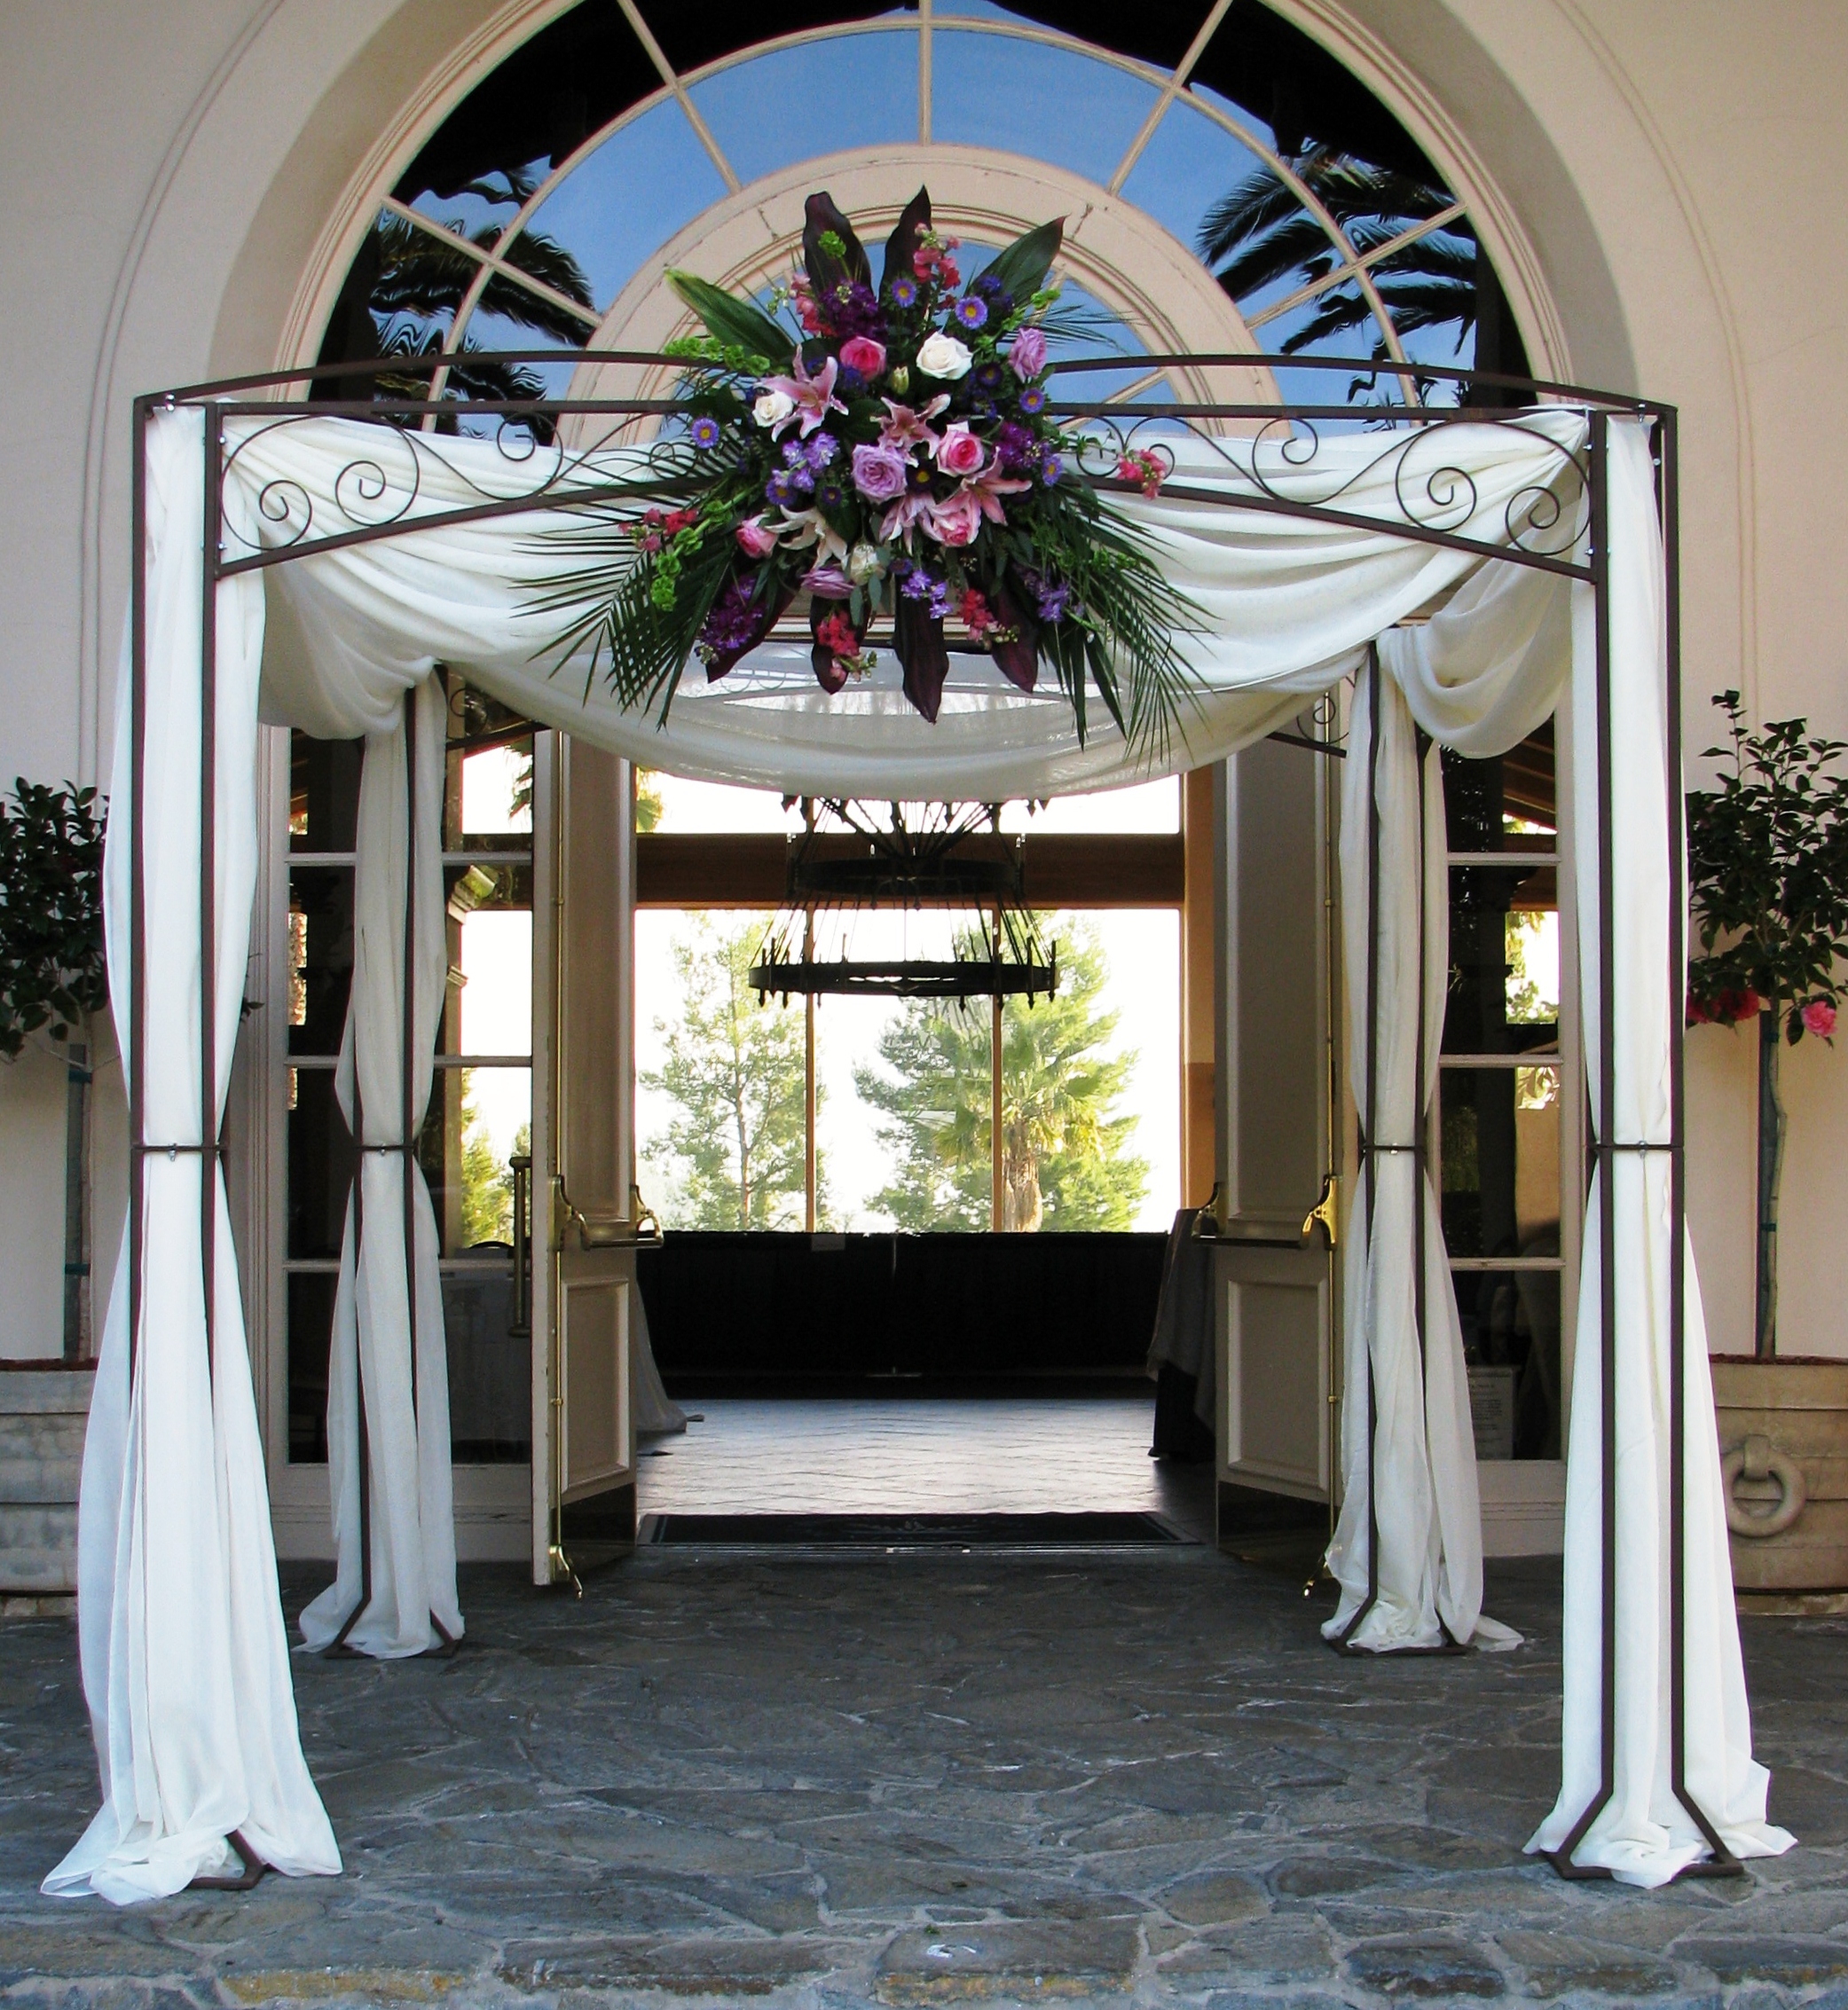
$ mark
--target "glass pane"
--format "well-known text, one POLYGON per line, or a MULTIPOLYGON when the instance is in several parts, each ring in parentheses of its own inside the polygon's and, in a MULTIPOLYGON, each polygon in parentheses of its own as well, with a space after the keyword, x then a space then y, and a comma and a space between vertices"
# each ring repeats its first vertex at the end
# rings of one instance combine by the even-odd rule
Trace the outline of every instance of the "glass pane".
POLYGON ((1549 718, 1533 734, 1504 755, 1485 759, 1468 758, 1446 750, 1443 755, 1449 847, 1453 852, 1552 851, 1557 840, 1556 786, 1553 722, 1549 718))
POLYGON ((531 869, 474 866, 460 871, 449 869, 451 986, 440 1052, 466 1056, 529 1056, 531 1050, 531 869), (484 880, 491 889, 474 908, 457 914, 465 899, 476 897, 484 880))
POLYGON ((292 1069, 292 1100, 287 1113, 287 1211, 286 1254, 292 1259, 339 1257, 356 1157, 350 1135, 335 1097, 332 1069, 292 1069))
POLYGON ((1002 827, 1004 831, 1042 835, 1100 833, 1174 834, 1181 829, 1181 785, 1177 777, 1118 789, 1055 797, 1030 810, 1026 803, 1011 802, 1003 805, 1002 827))
POLYGON ((572 260, 587 280, 589 296, 600 310, 607 310, 635 272, 649 266, 652 255, 694 216, 725 197, 725 183, 677 100, 667 100, 641 114, 614 133, 574 169, 538 208, 521 241, 537 236, 572 260))
POLYGON ((535 188, 540 177, 531 169, 496 169, 446 194, 423 188, 410 200, 409 207, 441 227, 484 248, 491 247, 535 188))
POLYGON ((766 913, 724 909, 648 911, 636 916, 637 1135, 640 1184, 665 1226, 673 1228, 801 1229, 805 1221, 805 1014, 801 1001, 759 1002, 747 978, 771 919, 766 913))
POLYGON ((1501 1054, 1556 1049, 1559 1042, 1559 941, 1555 868, 1451 867, 1450 988, 1446 1002, 1443 1049, 1446 1054, 1501 1054))
MULTIPOLYGON (((739 178, 746 184, 802 158, 887 143, 916 141, 918 130, 917 37, 908 29, 826 38, 756 56, 693 85, 689 95, 739 178)), ((992 106, 988 144, 994 144, 992 106)))
POLYGON ((533 737, 521 716, 484 694, 458 685, 449 695, 449 751, 445 789, 444 844, 446 851, 525 849, 531 842, 533 737))
POLYGON ((511 1264, 495 1272, 444 1273, 442 1287, 447 1354, 452 1461, 466 1464, 517 1463, 531 1457, 531 1336, 510 1333, 514 1313, 514 1281, 511 1264))
POLYGON ((1123 186, 1124 197, 1151 216, 1189 248, 1200 253, 1202 224, 1211 208, 1255 175, 1274 180, 1258 156, 1207 115, 1179 99, 1164 116, 1123 186))
MULTIPOLYGON (((444 396, 452 398, 510 399, 567 397, 577 365, 575 352, 588 342, 593 329, 515 286, 505 285, 491 289, 466 322, 460 353, 450 365, 444 396), (472 363, 467 352, 515 352, 534 350, 559 350, 559 361, 472 363)), ((545 415, 513 421, 492 412, 465 415, 453 421, 458 431, 476 437, 497 440, 511 427, 505 446, 516 457, 529 451, 529 436, 547 443, 554 436, 553 420, 545 415)))
POLYGON ((789 833, 802 829, 802 817, 798 806, 783 807, 782 798, 775 792, 689 781, 661 771, 637 769, 636 818, 638 830, 679 835, 689 833, 789 833))
POLYGON ((296 851, 350 852, 356 840, 358 789, 365 741, 320 741, 298 731, 291 734, 290 849, 296 851))
POLYGON ((1157 98, 1155 89, 1143 79, 1074 51, 1007 36, 939 28, 932 37, 932 138, 937 143, 995 147, 1059 165, 1092 181, 1106 185, 1157 98))
POLYGON ((1559 1068, 1552 1065, 1474 1070, 1445 1068, 1441 1074, 1442 1219, 1449 1254, 1457 1257, 1557 1256, 1561 1209, 1561 1101, 1559 1068))
POLYGON ((1464 1340, 1478 1459, 1558 1459, 1561 1456, 1561 1272, 1524 1270, 1511 1272, 1464 1271, 1452 1273, 1464 1340))
POLYGON ((531 1069, 520 1067, 438 1070, 418 1150, 436 1218, 441 1254, 446 1257, 511 1251, 513 1218, 510 1157, 531 1151, 531 1069))
POLYGON ((341 1044, 350 989, 354 952, 354 873, 351 868, 296 868, 290 870, 287 942, 289 970, 288 1051, 293 1055, 336 1054, 341 1044))
POLYGON ((337 1281, 333 1273, 291 1273, 286 1277, 288 1460, 294 1464, 326 1463, 326 1420, 332 1320, 337 1281))

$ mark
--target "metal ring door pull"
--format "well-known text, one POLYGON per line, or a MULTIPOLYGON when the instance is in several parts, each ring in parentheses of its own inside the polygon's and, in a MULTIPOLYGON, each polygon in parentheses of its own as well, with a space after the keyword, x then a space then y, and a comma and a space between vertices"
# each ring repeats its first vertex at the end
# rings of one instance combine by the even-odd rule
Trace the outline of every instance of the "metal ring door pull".
POLYGON ((1807 1503, 1807 1488, 1800 1466, 1763 1436, 1754 1434, 1726 1454, 1722 1461, 1721 1473, 1727 1525, 1732 1533, 1750 1538, 1765 1538, 1780 1534, 1793 1525, 1807 1503), (1755 1483, 1773 1482, 1781 1489, 1777 1504, 1767 1508, 1739 1499, 1734 1488, 1740 1477, 1755 1483))

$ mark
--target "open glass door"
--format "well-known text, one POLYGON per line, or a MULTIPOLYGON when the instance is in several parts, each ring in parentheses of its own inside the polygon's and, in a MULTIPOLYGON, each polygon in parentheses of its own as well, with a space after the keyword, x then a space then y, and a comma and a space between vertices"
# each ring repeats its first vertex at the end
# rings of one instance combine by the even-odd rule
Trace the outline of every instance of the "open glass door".
POLYGON ((1326 1521, 1333 1472, 1331 1389, 1335 1296, 1332 1250, 1336 1140, 1331 1002, 1333 760, 1305 747, 1265 740, 1225 762, 1215 786, 1215 916, 1221 978, 1215 1071, 1219 1179, 1214 1273, 1219 1525, 1221 1539, 1326 1521))
POLYGON ((583 742, 549 734, 555 836, 539 897, 552 903, 555 923, 550 1004, 535 1062, 546 1087, 533 1141, 533 1566, 536 1582, 570 1582, 577 1564, 633 1540, 636 1527, 634 1430, 631 1402, 630 1350, 638 1235, 645 1222, 633 1183, 632 997, 634 862, 630 765, 583 742))

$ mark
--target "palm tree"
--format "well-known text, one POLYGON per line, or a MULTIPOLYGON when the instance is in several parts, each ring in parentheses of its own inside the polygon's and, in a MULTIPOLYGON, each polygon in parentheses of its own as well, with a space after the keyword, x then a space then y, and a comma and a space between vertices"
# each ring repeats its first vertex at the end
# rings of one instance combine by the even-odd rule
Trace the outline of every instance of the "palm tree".
MULTIPOLYGON (((1293 279, 1302 287, 1330 277, 1342 262, 1321 224, 1283 177, 1266 166, 1254 171, 1207 210, 1197 234, 1197 247, 1232 300, 1241 302, 1266 287, 1293 279)), ((1454 330, 1453 348, 1459 356, 1483 316, 1485 283, 1495 285, 1467 219, 1459 216, 1380 258, 1369 271, 1399 334, 1427 329, 1454 330)), ((1292 161, 1293 170, 1340 226, 1357 255, 1374 252, 1452 207, 1455 198, 1436 185, 1318 144, 1292 161)), ((1329 337, 1365 328, 1374 310, 1352 275, 1317 298, 1313 314, 1279 344, 1283 352, 1294 355, 1329 337)), ((1372 353, 1384 360, 1386 346, 1376 335, 1372 353)))
MULTIPOLYGON (((480 262, 464 250, 462 232, 435 232, 387 211, 378 220, 356 269, 369 268, 363 305, 375 333, 374 352, 387 356, 429 357, 443 349, 444 317, 451 322, 480 271, 480 262)), ((586 339, 587 323, 558 302, 531 291, 495 270, 482 290, 476 309, 576 349, 586 339)), ((571 253, 546 234, 527 229, 501 253, 507 263, 589 312, 595 312, 591 284, 571 253)), ((454 393, 470 398, 516 399, 543 397, 545 382, 526 366, 471 361, 476 346, 466 332, 448 373, 454 393)), ((507 187, 476 181, 460 192, 496 204, 523 204, 537 185, 528 169, 506 175, 507 187)), ((381 373, 374 381, 378 396, 421 397, 430 380, 427 372, 381 373)), ((494 247, 501 226, 492 224, 476 228, 465 240, 484 251, 494 247)))

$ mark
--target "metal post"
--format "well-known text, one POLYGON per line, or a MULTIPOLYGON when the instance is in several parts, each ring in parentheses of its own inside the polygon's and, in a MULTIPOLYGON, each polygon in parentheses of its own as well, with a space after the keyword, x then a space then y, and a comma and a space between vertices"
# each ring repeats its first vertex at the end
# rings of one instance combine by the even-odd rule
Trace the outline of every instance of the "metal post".
POLYGON ((200 1033, 201 1083, 200 1126, 201 1230, 205 1332, 208 1368, 216 1371, 216 1253, 218 1110, 216 1090, 216 824, 217 643, 216 621, 224 444, 217 411, 208 404, 201 414, 204 474, 201 573, 199 930, 201 966, 200 1033))
POLYGON ((414 1438, 418 1418, 418 1296, 416 1285, 415 1142, 416 945, 417 802, 416 689, 413 686, 405 697, 405 736, 407 796, 405 880, 403 942, 401 1051, 401 1111, 402 1220, 407 1305, 410 1382, 414 1438))
POLYGON ((73 1040, 67 1048, 67 1118, 64 1289, 62 1354, 67 1364, 76 1364, 84 1358, 86 1333, 85 1292, 91 1268, 86 1254, 88 1231, 86 1220, 88 1093, 91 1079, 89 1043, 73 1040))
POLYGON ((133 554, 130 573, 130 1015, 129 1097, 130 1151, 128 1237, 129 1299, 128 1365, 131 1396, 138 1357, 140 1316, 144 1292, 146 1009, 145 788, 147 587, 146 569, 146 457, 151 405, 147 399, 136 398, 133 408, 130 524, 133 554))
MULTIPOLYGON (((1006 1221, 1006 1178, 1004 1149, 1003 1001, 997 987, 991 1000, 991 1164, 992 1228, 996 1233, 1004 1229, 1006 1221)), ((991 951, 991 960, 998 964, 1001 956, 1002 914, 998 905, 994 913, 995 938, 991 951)))

